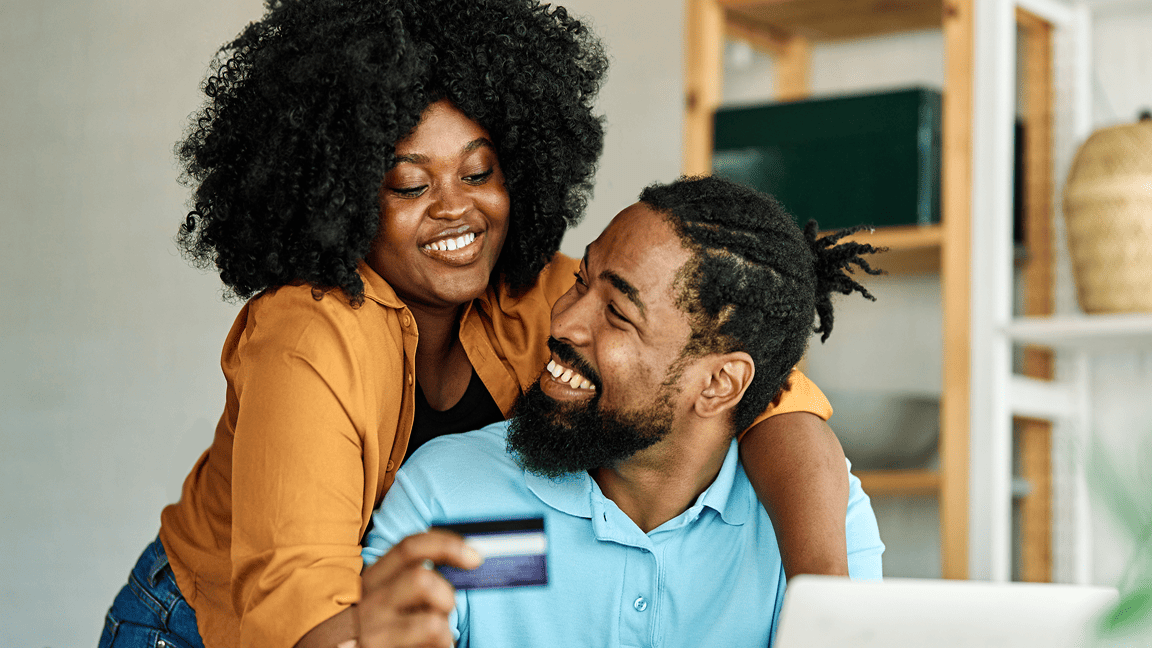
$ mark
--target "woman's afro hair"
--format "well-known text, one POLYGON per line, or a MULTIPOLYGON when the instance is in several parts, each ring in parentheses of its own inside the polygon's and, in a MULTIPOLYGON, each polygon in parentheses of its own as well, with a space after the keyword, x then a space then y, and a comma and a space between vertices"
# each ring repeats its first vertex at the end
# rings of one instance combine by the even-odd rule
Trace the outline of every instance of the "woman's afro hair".
POLYGON ((194 189, 191 208, 176 238, 187 258, 200 267, 215 267, 231 295, 244 299, 269 288, 300 281, 321 289, 340 288, 355 302, 362 300, 364 287, 356 266, 366 255, 380 223, 378 195, 384 174, 393 164, 394 146, 415 128, 425 107, 445 98, 489 132, 496 146, 511 202, 509 234, 493 277, 515 291, 529 287, 558 248, 565 230, 582 218, 603 141, 603 127, 592 106, 608 66, 597 37, 560 7, 552 8, 535 0, 268 0, 266 15, 220 49, 203 85, 206 103, 192 118, 188 133, 175 149, 184 167, 183 181, 194 189))
POLYGON ((881 274, 860 256, 882 250, 852 241, 837 243, 840 239, 865 227, 856 227, 818 238, 816 221, 809 221, 803 232, 775 198, 718 177, 682 178, 670 184, 649 186, 640 194, 640 201, 664 215, 693 255, 677 277, 679 307, 687 313, 693 328, 681 358, 688 358, 710 353, 748 352, 756 366, 753 382, 733 412, 734 429, 743 431, 782 390, 793 367, 800 361, 812 332, 820 333, 825 341, 833 326, 831 293, 857 293, 874 300, 873 296, 847 274, 854 264, 868 274, 881 274), (818 315, 819 326, 812 326, 818 315))

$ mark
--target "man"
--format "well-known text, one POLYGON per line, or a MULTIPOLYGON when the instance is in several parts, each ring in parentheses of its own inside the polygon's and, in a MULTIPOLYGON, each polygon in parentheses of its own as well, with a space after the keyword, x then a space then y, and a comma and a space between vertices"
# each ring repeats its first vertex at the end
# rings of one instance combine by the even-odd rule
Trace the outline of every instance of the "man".
MULTIPOLYGON (((383 557, 364 573, 364 595, 359 608, 361 646, 430 645, 509 646, 571 645, 770 646, 786 582, 772 525, 740 467, 735 438, 777 394, 803 353, 817 313, 825 338, 832 328, 831 292, 867 292, 842 271, 852 263, 872 272, 858 254, 875 251, 868 246, 815 238, 814 223, 803 233, 772 198, 716 178, 697 178, 648 188, 587 249, 574 287, 554 305, 552 324, 552 362, 518 403, 513 420, 470 433, 443 437, 427 444, 401 470, 378 513, 364 553, 367 563, 383 557), (455 537, 440 531, 402 539, 435 523, 543 516, 549 544, 547 586, 461 592, 459 596, 425 561, 466 569, 479 565, 479 557, 455 537)), ((880 578, 883 547, 867 497, 852 476, 846 525, 850 574, 858 578, 880 578)))

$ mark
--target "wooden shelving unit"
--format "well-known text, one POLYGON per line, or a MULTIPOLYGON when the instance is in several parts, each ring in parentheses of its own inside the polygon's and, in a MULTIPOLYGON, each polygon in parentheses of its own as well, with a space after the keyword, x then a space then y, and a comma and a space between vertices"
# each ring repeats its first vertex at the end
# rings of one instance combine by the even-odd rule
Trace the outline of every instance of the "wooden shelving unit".
POLYGON ((864 489, 870 496, 901 495, 921 495, 934 496, 938 494, 940 486, 940 472, 936 470, 874 470, 857 472, 864 489))
MULTIPOLYGON (((859 475, 872 495, 936 496, 939 502, 942 573, 945 578, 969 578, 970 466, 972 327, 974 153, 980 145, 974 138, 977 54, 975 0, 686 0, 684 173, 710 173, 711 167, 713 114, 721 103, 722 57, 725 38, 740 39, 773 56, 776 70, 775 98, 782 101, 807 97, 812 44, 936 27, 943 31, 945 54, 942 125, 941 224, 929 226, 891 227, 857 235, 858 240, 890 248, 883 265, 891 273, 938 273, 941 281, 943 342, 939 469, 931 470, 874 471, 859 475)), ((982 5, 982 11, 1002 11, 992 31, 1008 29, 1015 11, 1016 28, 1028 36, 1026 93, 1029 109, 1024 119, 1029 133, 1025 175, 1029 248, 1025 273, 1028 315, 1052 313, 1051 191, 1052 51, 1050 23, 1006 0, 991 0, 982 5)), ((1032 494, 1024 498, 1025 570, 1032 581, 1051 571, 1051 545, 1048 495, 1050 466, 1041 460, 1050 453, 1049 429, 1044 422, 1025 422, 1026 475, 1032 494)), ((1051 356, 1041 349, 1028 352, 1028 373, 1038 378, 1051 377, 1051 356)), ((978 467, 985 469, 985 457, 972 457, 978 467)), ((981 517, 977 536, 987 526, 981 517)), ((1009 118, 1006 141, 1012 141, 1009 118)), ((1030 4, 1044 4, 1048 0, 1031 0, 1030 4)), ((1011 187, 1010 166, 1005 179, 1011 187)))
POLYGON ((722 55, 725 36, 743 39, 774 56, 777 77, 776 98, 785 100, 807 97, 812 42, 845 39, 941 26, 947 50, 942 125, 941 223, 935 226, 887 228, 859 236, 859 240, 891 248, 884 265, 891 272, 939 272, 941 279, 944 337, 944 384, 941 399, 940 468, 934 471, 888 471, 860 474, 870 494, 936 495, 940 508, 942 574, 949 579, 968 577, 968 321, 970 238, 969 232, 972 112, 973 0, 943 2, 912 0, 687 0, 685 90, 684 173, 694 174, 711 171, 712 118, 721 101, 722 55))

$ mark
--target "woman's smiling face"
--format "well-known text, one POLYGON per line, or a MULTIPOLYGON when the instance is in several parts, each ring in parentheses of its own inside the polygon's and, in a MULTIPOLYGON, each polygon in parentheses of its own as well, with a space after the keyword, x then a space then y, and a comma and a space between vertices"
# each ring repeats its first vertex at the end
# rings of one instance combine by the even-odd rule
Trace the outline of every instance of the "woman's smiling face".
POLYGON ((411 307, 456 307, 483 294, 501 251, 508 229, 509 199, 494 145, 487 131, 467 117, 448 101, 442 100, 428 106, 414 132, 395 146, 396 164, 386 175, 380 193, 381 226, 365 261, 390 284, 402 300, 411 307))

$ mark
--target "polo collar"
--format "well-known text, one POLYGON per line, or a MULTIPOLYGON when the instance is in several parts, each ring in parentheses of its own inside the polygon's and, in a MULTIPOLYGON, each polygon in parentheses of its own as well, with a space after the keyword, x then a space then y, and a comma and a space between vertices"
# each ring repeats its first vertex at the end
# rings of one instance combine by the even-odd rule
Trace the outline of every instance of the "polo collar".
MULTIPOLYGON (((752 503, 749 492, 750 486, 739 461, 737 441, 733 439, 717 477, 688 510, 654 531, 665 529, 670 525, 674 527, 696 519, 703 507, 713 508, 725 523, 734 526, 742 525, 747 519, 752 503)), ((605 500, 602 504, 610 503, 587 472, 576 473, 553 479, 524 470, 524 476, 527 486, 545 504, 566 514, 587 519, 593 519, 593 499, 605 500)))
POLYGON ((748 493, 750 486, 739 461, 738 442, 733 438, 720 471, 711 485, 698 497, 696 505, 709 507, 717 511, 727 524, 737 526, 744 524, 748 516, 751 503, 748 493))
POLYGON ((599 492, 598 488, 593 489, 595 483, 587 472, 574 473, 555 478, 548 477, 524 470, 524 477, 527 486, 540 500, 549 506, 571 516, 592 519, 591 498, 593 491, 599 492))

